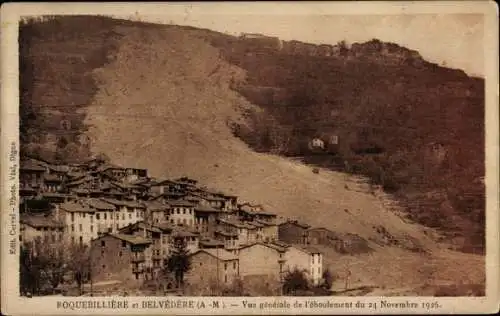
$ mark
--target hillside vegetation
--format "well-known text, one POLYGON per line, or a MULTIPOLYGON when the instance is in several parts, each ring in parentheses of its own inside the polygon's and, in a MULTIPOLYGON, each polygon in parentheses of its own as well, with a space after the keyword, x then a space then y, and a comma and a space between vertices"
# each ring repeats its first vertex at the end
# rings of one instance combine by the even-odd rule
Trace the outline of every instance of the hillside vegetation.
POLYGON ((77 159, 89 152, 106 154, 117 164, 147 168, 154 177, 190 176, 207 185, 239 195, 241 199, 258 203, 284 217, 294 217, 319 227, 326 227, 340 233, 353 234, 367 241, 375 252, 357 257, 329 253, 327 257, 333 271, 344 265, 350 267, 359 282, 371 282, 393 288, 404 285, 412 289, 422 287, 424 280, 429 283, 457 284, 455 269, 462 271, 460 283, 479 284, 484 283, 483 257, 447 251, 438 241, 443 239, 436 230, 420 225, 425 224, 456 237, 457 246, 469 251, 481 248, 484 217, 484 191, 472 181, 483 175, 482 80, 467 77, 464 73, 428 64, 413 52, 383 61, 374 53, 365 58, 363 45, 340 48, 338 56, 311 56, 296 44, 279 47, 254 41, 250 50, 241 39, 206 30, 174 26, 164 26, 96 17, 66 17, 28 25, 21 43, 30 54, 23 54, 22 61, 35 66, 21 75, 22 96, 21 109, 32 116, 21 117, 25 142, 23 153, 43 155, 51 159, 77 159), (396 195, 372 193, 365 180, 324 168, 317 174, 308 166, 279 155, 304 157, 308 161, 325 167, 341 165, 350 172, 364 174, 396 195), (340 143, 312 157, 304 144, 312 137, 328 138, 332 133, 339 136, 340 143), (61 52, 60 59, 43 65, 38 61, 45 52, 61 52), (432 142, 441 142, 446 150, 445 160, 427 147, 432 142), (64 58, 63 52, 75 52, 85 61, 81 64, 64 58), (408 220, 406 208, 399 208, 392 198, 397 198, 411 206, 408 220), (60 117, 72 119, 70 128, 61 128, 60 117), (447 107, 453 95, 455 107, 447 107), (351 53, 357 46, 363 53, 351 53), (62 97, 48 98, 51 93, 62 97), (477 121, 479 128, 469 122, 477 121))

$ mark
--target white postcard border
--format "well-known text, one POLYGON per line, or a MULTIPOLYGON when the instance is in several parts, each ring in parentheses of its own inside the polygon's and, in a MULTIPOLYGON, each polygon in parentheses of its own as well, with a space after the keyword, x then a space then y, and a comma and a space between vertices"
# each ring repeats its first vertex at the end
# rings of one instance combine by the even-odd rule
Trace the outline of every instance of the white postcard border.
POLYGON ((2 149, 1 177, 2 181, 2 214, 1 307, 3 313, 20 315, 33 313, 57 315, 68 314, 110 314, 118 312, 126 315, 163 313, 174 314, 369 314, 464 313, 495 313, 499 307, 499 216, 498 211, 499 191, 498 166, 499 162, 498 65, 498 9, 493 1, 431 1, 425 2, 400 2, 272 3, 192 3, 188 4, 144 3, 104 3, 97 5, 93 3, 14 3, 2 5, 1 24, 2 113, 1 117, 2 149), (17 23, 21 15, 68 14, 138 15, 161 12, 160 7, 179 14, 297 14, 421 14, 480 13, 485 15, 484 50, 485 58, 486 114, 486 164, 487 216, 486 297, 453 297, 447 298, 425 297, 252 297, 245 298, 229 297, 113 297, 99 298, 65 297, 23 298, 19 296, 19 253, 9 255, 13 238, 18 241, 19 226, 17 169, 19 164, 18 79, 17 23), (393 303, 411 302, 417 304, 418 308, 369 308, 370 302, 380 305, 383 300, 393 303), (110 301, 127 302, 129 308, 83 308, 82 302, 96 304, 110 301), (351 308, 337 308, 305 307, 305 301, 323 302, 329 304, 346 302, 353 304, 351 308), (158 307, 160 301, 174 300, 194 304, 194 308, 170 308, 158 307), (289 302, 290 308, 258 308, 261 303, 275 302, 289 302), (256 303, 256 308, 243 308, 243 301, 256 303), (144 308, 143 304, 155 303, 158 308, 144 308), (440 307, 426 308, 427 304, 438 304, 440 307), (219 303, 219 308, 211 306, 215 300, 219 303))

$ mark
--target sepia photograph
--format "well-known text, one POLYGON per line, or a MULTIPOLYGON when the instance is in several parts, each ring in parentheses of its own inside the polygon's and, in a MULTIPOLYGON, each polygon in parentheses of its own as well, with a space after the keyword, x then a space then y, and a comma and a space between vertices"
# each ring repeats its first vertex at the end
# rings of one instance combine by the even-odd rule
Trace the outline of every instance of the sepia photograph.
MULTIPOLYGON (((98 12, 18 11, 16 34, 18 78, 11 84, 17 90, 16 111, 1 114, 18 124, 17 144, 2 136, 3 148, 18 165, 10 172, 17 184, 10 200, 9 251, 16 259, 7 268, 18 276, 18 284, 2 285, 2 295, 11 288, 23 300, 57 298, 57 309, 79 309, 62 299, 102 297, 165 297, 156 301, 141 301, 139 308, 175 304, 170 299, 205 297, 247 297, 231 307, 252 308, 251 298, 274 298, 273 313, 286 313, 289 296, 304 299, 302 309, 333 312, 335 308, 356 308, 349 297, 401 297, 400 301, 377 300, 373 308, 380 312, 414 307, 437 313, 442 297, 487 298, 487 265, 498 271, 498 262, 487 263, 487 206, 489 197, 498 214, 498 196, 487 196, 486 178, 498 175, 497 162, 487 169, 487 72, 498 67, 486 65, 486 13, 403 12, 382 14, 365 10, 353 14, 317 11, 313 14, 245 13, 241 5, 238 11, 214 10, 209 14, 186 3, 142 12, 132 7, 98 12), (438 298, 424 304, 404 297, 438 298)), ((498 249, 498 217, 491 217, 494 247, 498 249)), ((493 194, 498 194, 498 179, 493 182, 493 194)))

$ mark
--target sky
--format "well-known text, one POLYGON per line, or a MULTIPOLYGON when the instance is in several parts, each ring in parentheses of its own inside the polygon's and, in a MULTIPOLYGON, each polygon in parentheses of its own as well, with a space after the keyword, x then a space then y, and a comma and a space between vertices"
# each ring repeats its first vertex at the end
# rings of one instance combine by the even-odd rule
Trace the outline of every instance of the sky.
POLYGON ((462 69, 470 75, 479 76, 484 76, 484 58, 483 54, 484 28, 483 14, 426 14, 408 15, 396 14, 374 15, 351 15, 299 14, 295 15, 289 14, 196 14, 187 12, 183 14, 177 14, 137 15, 117 16, 146 21, 169 24, 187 25, 209 29, 234 35, 238 35, 242 32, 257 33, 278 37, 283 40, 297 40, 312 43, 336 44, 339 40, 345 40, 349 43, 366 41, 377 38, 383 41, 393 42, 411 49, 417 50, 426 60, 454 68, 462 69))

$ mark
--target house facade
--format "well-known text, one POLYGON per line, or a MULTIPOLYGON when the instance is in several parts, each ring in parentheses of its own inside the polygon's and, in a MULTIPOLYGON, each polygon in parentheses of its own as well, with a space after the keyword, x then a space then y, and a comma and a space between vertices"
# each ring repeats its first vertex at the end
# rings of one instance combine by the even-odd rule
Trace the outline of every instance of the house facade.
POLYGON ((231 252, 238 256, 240 264, 240 277, 244 280, 249 277, 255 277, 260 276, 277 280, 280 280, 282 272, 284 271, 285 257, 286 248, 266 243, 256 243, 240 247, 231 252))
POLYGON ((225 286, 229 286, 239 277, 239 262, 238 257, 223 249, 202 249, 190 255, 191 261, 191 269, 186 276, 187 282, 200 288, 208 288, 213 285, 225 286))
POLYGON ((91 269, 92 277, 94 282, 107 281, 120 281, 125 284, 133 286, 138 286, 147 280, 152 279, 151 267, 152 263, 151 259, 152 257, 150 245, 151 245, 151 240, 138 236, 123 234, 106 234, 92 241, 91 248, 91 269))
POLYGON ((46 216, 46 214, 35 215, 29 214, 22 214, 20 221, 20 240, 22 243, 51 242, 49 243, 63 242, 64 232, 64 225, 51 216, 46 216))
POLYGON ((285 255, 286 264, 285 265, 285 272, 296 270, 303 271, 309 280, 313 285, 319 285, 321 282, 323 274, 323 257, 322 253, 318 250, 312 247, 303 245, 293 245, 288 247, 285 255))
POLYGON ((288 220, 278 224, 278 239, 286 243, 293 244, 305 244, 307 241, 307 237, 308 233, 309 225, 301 223, 297 221, 288 220))

